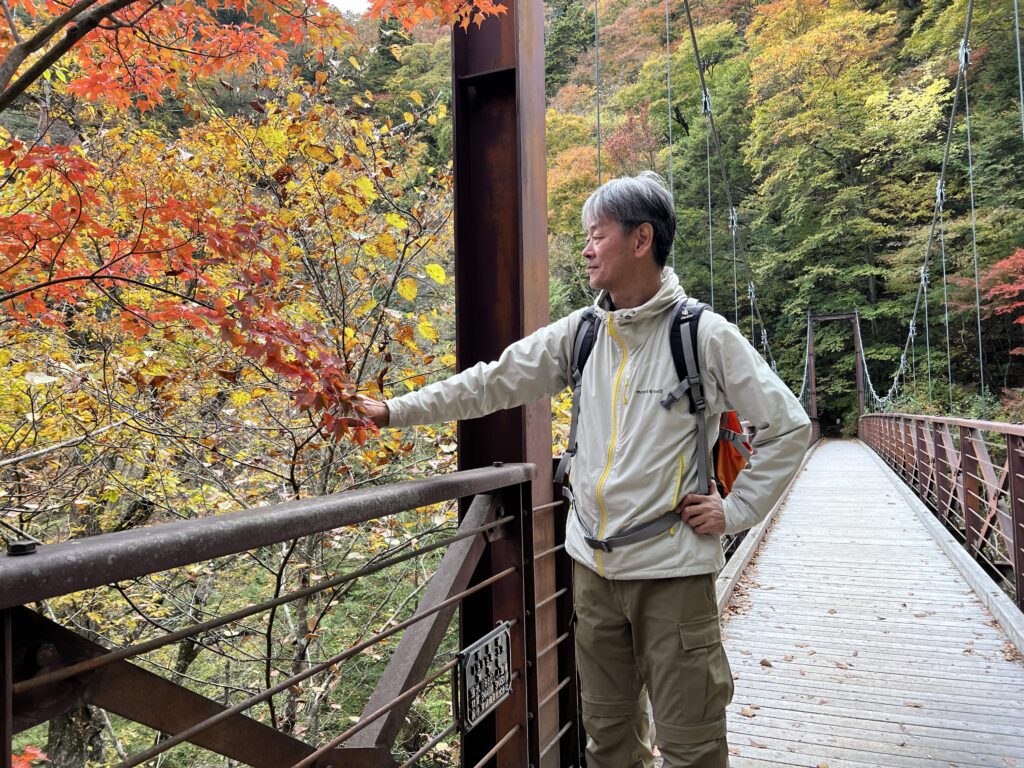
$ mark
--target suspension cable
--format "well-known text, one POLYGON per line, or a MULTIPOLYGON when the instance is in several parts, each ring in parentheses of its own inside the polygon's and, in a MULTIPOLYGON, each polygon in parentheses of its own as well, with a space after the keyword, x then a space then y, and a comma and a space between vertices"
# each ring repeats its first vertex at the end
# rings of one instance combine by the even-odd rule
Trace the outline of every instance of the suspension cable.
POLYGON ((924 299, 924 324, 926 351, 926 360, 929 402, 931 400, 933 387, 932 378, 931 361, 928 294, 929 282, 928 265, 922 265, 921 272, 921 288, 924 299))
MULTIPOLYGON (((670 195, 674 211, 675 206, 674 167, 673 159, 674 153, 673 124, 673 108, 671 70, 671 34, 670 23, 669 0, 665 0, 665 30, 666 52, 666 82, 667 98, 666 113, 668 129, 668 179, 670 195)), ((671 255, 673 272, 676 268, 676 249, 675 238, 673 238, 671 246, 671 255)))
POLYGON ((960 57, 960 66, 963 73, 963 79, 967 149, 968 173, 970 200, 970 217, 976 301, 976 315, 978 346, 978 358, 981 396, 985 394, 984 362, 980 302, 980 287, 977 244, 972 144, 967 73, 969 65, 970 51, 968 39, 965 34, 961 44, 960 57))
MULTIPOLYGON (((713 235, 712 200, 711 177, 711 161, 710 132, 706 132, 706 137, 707 159, 707 185, 708 251, 710 282, 710 305, 713 312, 715 307, 714 286, 713 235)), ((710 114, 710 104, 705 91, 705 114, 710 114)))
POLYGON ((601 126, 601 84, 599 34, 599 0, 594 0, 594 24, 595 80, 596 112, 596 133, 597 155, 597 177, 599 187, 602 183, 601 147, 602 143, 601 126))
POLYGON ((943 207, 945 194, 944 186, 940 185, 937 189, 937 196, 940 214, 939 219, 939 239, 941 254, 943 289, 944 317, 947 370, 947 383, 950 413, 953 414, 953 394, 951 364, 951 345, 949 319, 948 283, 947 277, 946 254, 944 234, 944 220, 943 207))
POLYGON ((1016 46, 1018 77, 1021 116, 1022 138, 1024 138, 1024 73, 1022 73, 1022 65, 1021 42, 1018 0, 1014 0, 1014 19, 1016 46))
POLYGON ((732 261, 733 283, 734 313, 734 324, 739 326, 738 313, 738 293, 737 270, 737 244, 738 214, 736 208, 734 207, 730 209, 729 222, 729 227, 732 239, 732 261))

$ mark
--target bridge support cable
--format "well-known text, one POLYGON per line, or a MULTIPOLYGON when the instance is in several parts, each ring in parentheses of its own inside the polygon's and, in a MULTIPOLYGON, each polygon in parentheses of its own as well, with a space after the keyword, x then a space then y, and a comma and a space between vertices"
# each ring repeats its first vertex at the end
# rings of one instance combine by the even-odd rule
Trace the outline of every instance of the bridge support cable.
MULTIPOLYGON (((668 184, 674 212, 675 206, 674 161, 673 112, 672 83, 671 76, 671 34, 669 0, 665 0, 665 36, 666 58, 666 86, 667 98, 666 109, 668 145, 668 184)), ((671 260, 673 272, 676 268, 676 246, 674 237, 671 246, 671 260)))
POLYGON ((594 76, 596 111, 596 118, 597 180, 598 186, 602 185, 602 170, 601 157, 602 145, 601 122, 601 82, 599 32, 599 0, 594 0, 594 40, 595 72, 594 76))
POLYGON ((928 296, 929 282, 928 265, 922 265, 921 272, 921 289, 924 299, 924 327, 926 351, 926 362, 929 400, 931 401, 933 385, 932 379, 930 337, 929 322, 929 311, 928 296))
POLYGON ((914 317, 910 323, 910 380, 913 384, 914 388, 918 387, 918 318, 914 317))
POLYGON ((944 184, 940 182, 936 191, 937 204, 939 212, 939 239, 941 258, 943 288, 944 322, 946 349, 947 375, 947 384, 950 413, 952 413, 954 408, 953 397, 951 363, 951 343, 949 321, 949 305, 948 294, 947 261, 944 233, 944 215, 943 208, 945 196, 944 184))
POLYGON ((977 245, 973 160, 968 85, 968 71, 970 56, 969 40, 966 33, 961 43, 960 54, 960 68, 962 72, 964 94, 966 137, 970 207, 970 216, 976 304, 976 317, 978 344, 978 359, 981 396, 985 395, 984 359, 980 304, 980 284, 977 245))
POLYGON ((1022 71, 1021 37, 1020 33, 1019 6, 1018 0, 1014 0, 1014 21, 1019 90, 1022 136, 1024 140, 1024 71, 1022 71))
POLYGON ((737 263, 737 243, 738 221, 738 213, 735 207, 731 207, 729 217, 729 227, 731 235, 732 245, 733 298, 734 298, 734 323, 738 328, 739 322, 738 309, 739 305, 738 292, 737 263))
MULTIPOLYGON (((706 134, 707 170, 707 204, 708 236, 708 254, 710 294, 710 305, 713 312, 715 307, 715 299, 714 292, 715 288, 714 271, 713 231, 711 175, 711 150, 710 143, 711 139, 710 130, 706 134)), ((706 90, 704 96, 704 108, 706 116, 710 114, 710 101, 706 90)))

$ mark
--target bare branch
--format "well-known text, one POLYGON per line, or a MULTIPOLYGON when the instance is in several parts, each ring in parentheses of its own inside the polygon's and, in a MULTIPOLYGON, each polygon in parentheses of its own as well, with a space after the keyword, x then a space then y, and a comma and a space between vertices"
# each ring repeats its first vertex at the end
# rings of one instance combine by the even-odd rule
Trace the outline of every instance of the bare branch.
POLYGON ((0 8, 1 6, 16 44, 20 44, 23 42, 18 30, 13 16, 10 10, 7 0, 0 0, 0 8))

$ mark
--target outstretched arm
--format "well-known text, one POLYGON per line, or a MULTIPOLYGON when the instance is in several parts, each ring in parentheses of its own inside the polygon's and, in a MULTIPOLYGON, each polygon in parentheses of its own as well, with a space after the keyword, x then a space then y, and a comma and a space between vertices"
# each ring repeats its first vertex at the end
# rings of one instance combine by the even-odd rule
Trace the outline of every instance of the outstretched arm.
MULTIPOLYGON (((555 393, 567 386, 573 337, 581 312, 576 313, 542 328, 507 347, 496 361, 478 364, 448 378, 382 404, 387 410, 387 425, 394 427, 477 418, 499 410, 523 405, 555 393)), ((367 414, 375 419, 384 417, 378 405, 369 405, 367 414)))

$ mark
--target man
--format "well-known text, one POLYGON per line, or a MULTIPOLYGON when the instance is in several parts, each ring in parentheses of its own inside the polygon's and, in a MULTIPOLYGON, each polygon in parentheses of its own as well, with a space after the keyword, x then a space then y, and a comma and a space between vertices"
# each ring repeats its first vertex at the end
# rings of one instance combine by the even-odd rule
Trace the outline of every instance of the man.
MULTIPOLYGON (((684 292, 672 270, 664 268, 676 229, 672 198, 658 175, 646 172, 609 181, 589 197, 581 213, 587 241, 583 254, 601 325, 583 374, 577 453, 570 476, 574 498, 565 547, 575 561, 576 640, 589 768, 652 767, 644 689, 650 694, 659 746, 667 768, 720 768, 728 764, 725 711, 733 692, 732 678, 721 640, 713 580, 725 562, 719 536, 744 530, 759 522, 778 499, 798 467, 809 438, 809 421, 796 399, 732 323, 706 310, 698 325, 697 352, 704 375, 708 444, 698 448, 696 421, 685 400, 668 410, 660 402, 679 383, 669 344, 669 325, 684 292), (753 459, 724 501, 715 487, 697 488, 697 451, 708 451, 718 433, 719 414, 734 408, 756 426, 753 459), (681 523, 641 542, 607 548, 600 543, 662 517, 674 508, 681 523)), ((573 346, 583 311, 578 311, 509 346, 496 362, 482 363, 414 393, 384 403, 363 398, 366 413, 379 425, 398 426, 477 417, 556 393, 569 385, 573 346)))

